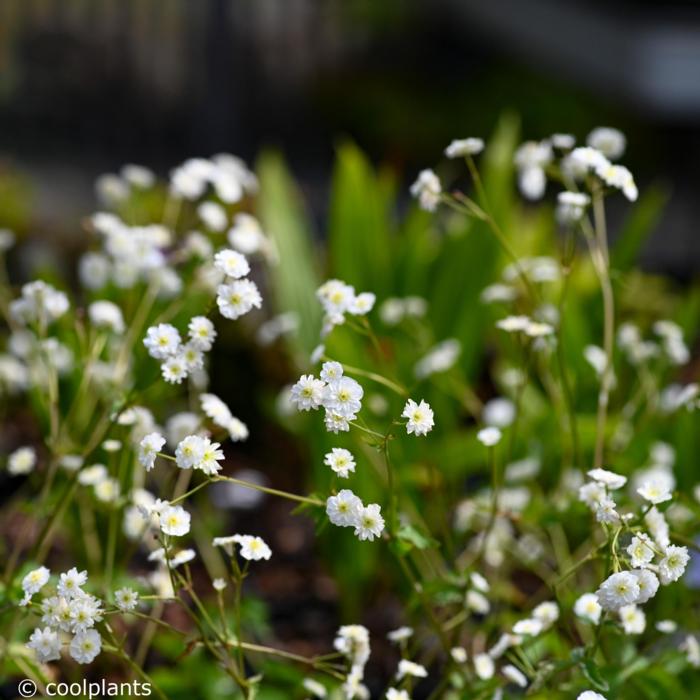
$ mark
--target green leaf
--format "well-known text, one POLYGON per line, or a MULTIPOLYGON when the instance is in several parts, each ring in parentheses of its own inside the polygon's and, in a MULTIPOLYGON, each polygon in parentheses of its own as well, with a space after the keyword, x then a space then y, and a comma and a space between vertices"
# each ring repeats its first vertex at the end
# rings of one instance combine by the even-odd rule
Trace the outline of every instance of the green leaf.
POLYGON ((426 549, 437 546, 438 544, 435 540, 427 536, 411 525, 403 525, 397 533, 397 537, 401 540, 410 544, 418 549, 426 549))
POLYGON ((585 676, 592 685, 598 690, 605 691, 609 690, 609 684, 603 677, 599 668, 595 662, 591 659, 586 659, 581 662, 582 670, 585 676))

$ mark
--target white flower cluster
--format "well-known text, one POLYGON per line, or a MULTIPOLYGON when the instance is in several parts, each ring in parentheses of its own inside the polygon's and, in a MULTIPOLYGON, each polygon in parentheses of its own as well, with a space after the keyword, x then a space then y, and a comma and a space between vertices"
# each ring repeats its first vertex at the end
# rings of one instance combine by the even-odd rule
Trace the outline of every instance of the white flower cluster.
POLYGON ((324 362, 319 379, 312 375, 304 375, 292 386, 290 399, 293 405, 300 411, 316 410, 320 407, 325 408, 325 421, 326 429, 330 432, 336 433, 349 431, 349 423, 355 420, 362 406, 361 401, 364 394, 362 386, 355 380, 344 375, 342 365, 337 362, 324 362))
POLYGON ((370 696, 369 691, 363 683, 365 668, 371 652, 369 632, 365 626, 354 624, 356 625, 346 625, 339 628, 334 641, 334 646, 336 650, 345 656, 350 665, 350 669, 342 688, 346 700, 369 700, 370 696))
POLYGON ((164 323, 148 328, 143 342, 150 356, 161 361, 161 372, 166 382, 179 384, 191 373, 204 367, 204 353, 211 350, 216 334, 213 323, 207 318, 203 316, 194 316, 188 324, 189 341, 184 344, 177 329, 172 324, 164 323))
POLYGON ((360 498, 348 489, 343 489, 337 495, 328 497, 326 504, 326 512, 332 524, 341 527, 353 527, 355 535, 362 541, 366 540, 373 541, 376 537, 380 537, 384 529, 385 522, 381 514, 381 507, 377 504, 369 504, 365 506, 360 498))
MULTIPOLYGON (((60 575, 55 595, 44 598, 40 606, 44 628, 36 628, 31 635, 27 646, 35 652, 38 662, 43 663, 60 659, 63 646, 67 646, 70 656, 81 665, 92 662, 101 651, 102 643, 101 636, 94 626, 102 621, 104 612, 101 601, 94 596, 82 590, 87 581, 87 573, 73 568, 60 575)), ((37 593, 49 582, 50 572, 44 566, 28 573, 22 581, 22 587, 25 592, 25 597, 21 604, 25 605, 29 603, 33 595, 37 593)))
POLYGON ((248 313, 254 308, 260 308, 262 304, 262 298, 256 283, 244 277, 250 273, 250 267, 248 261, 242 253, 231 249, 224 249, 216 254, 214 261, 215 268, 224 275, 224 280, 217 288, 217 305, 222 316, 234 320, 248 313))
POLYGON ((44 281, 38 280, 23 285, 20 298, 12 301, 9 306, 12 318, 18 323, 25 325, 32 324, 40 326, 45 326, 57 320, 69 310, 69 301, 65 294, 44 281))
POLYGON ((232 414, 227 404, 214 394, 210 393, 205 393, 200 395, 200 401, 203 412, 218 426, 226 430, 229 434, 230 438, 233 442, 237 442, 246 440, 249 434, 247 426, 239 419, 232 414))
POLYGON ((341 325, 345 322, 345 313, 355 316, 364 316, 370 312, 374 306, 376 299, 375 295, 370 292, 355 293, 354 287, 336 279, 327 280, 317 291, 316 295, 322 306, 325 313, 322 332, 322 336, 328 335, 334 326, 341 325))
POLYGON ((248 168, 243 160, 233 155, 222 153, 214 156, 209 159, 199 158, 193 158, 186 161, 170 172, 170 190, 173 196, 190 200, 197 200, 205 194, 208 188, 212 187, 217 197, 226 204, 232 204, 241 200, 245 194, 256 194, 258 187, 257 178, 248 168))

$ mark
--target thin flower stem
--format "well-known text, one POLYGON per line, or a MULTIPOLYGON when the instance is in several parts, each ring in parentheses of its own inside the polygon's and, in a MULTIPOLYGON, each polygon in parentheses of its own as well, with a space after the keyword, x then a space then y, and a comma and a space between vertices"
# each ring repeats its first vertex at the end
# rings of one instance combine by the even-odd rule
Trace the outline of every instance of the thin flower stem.
POLYGON ((170 505, 174 505, 184 500, 191 495, 195 493, 206 486, 211 482, 207 481, 204 481, 186 492, 178 496, 170 501, 170 505))
POLYGON ((319 499, 311 497, 303 496, 267 487, 257 484, 232 477, 222 476, 216 476, 211 478, 212 482, 222 481, 236 484, 243 487, 248 488, 272 495, 303 503, 320 507, 325 506, 325 503, 319 499))
POLYGON ((377 383, 379 383, 385 386, 400 396, 405 398, 409 395, 407 389, 395 382, 379 374, 343 363, 342 362, 343 370, 351 374, 354 374, 365 377, 377 383))

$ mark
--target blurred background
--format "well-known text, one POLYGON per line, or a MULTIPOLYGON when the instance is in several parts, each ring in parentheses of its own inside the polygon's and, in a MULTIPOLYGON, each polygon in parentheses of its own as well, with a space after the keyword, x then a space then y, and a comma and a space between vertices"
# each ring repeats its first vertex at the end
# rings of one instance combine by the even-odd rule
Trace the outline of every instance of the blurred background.
POLYGON ((253 161, 263 147, 279 147, 300 180, 321 232, 325 225, 327 185, 338 139, 350 138, 377 163, 389 164, 409 183, 418 168, 432 165, 450 138, 471 135, 488 136, 500 114, 509 109, 521 118, 523 138, 542 138, 555 131, 573 132, 582 140, 592 127, 602 124, 621 128, 630 137, 626 162, 643 186, 653 180, 670 199, 643 256, 646 268, 688 280, 700 263, 700 241, 693 223, 700 219, 698 162, 700 158, 700 7, 697 2, 607 2, 603 0, 382 0, 199 0, 2 0, 0 10, 0 224, 61 241, 77 233, 79 217, 95 208, 93 178, 126 162, 144 163, 163 174, 187 157, 227 150, 253 161))

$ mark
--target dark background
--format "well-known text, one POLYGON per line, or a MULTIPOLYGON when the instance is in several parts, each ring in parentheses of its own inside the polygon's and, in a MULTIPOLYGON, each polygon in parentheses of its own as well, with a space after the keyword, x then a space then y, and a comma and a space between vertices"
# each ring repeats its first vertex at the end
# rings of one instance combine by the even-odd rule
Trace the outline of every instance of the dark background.
MULTIPOLYGON (((0 5, 0 197, 17 187, 30 198, 28 232, 64 237, 77 230, 79 218, 94 208, 93 178, 128 161, 146 164, 163 174, 187 157, 227 150, 252 161, 264 146, 280 147, 300 179, 322 230, 334 145, 342 137, 352 138, 378 163, 389 163, 408 185, 418 168, 433 164, 450 138, 471 135, 488 136, 502 111, 513 110, 521 116, 523 138, 542 138, 555 131, 573 132, 581 141, 593 126, 608 125, 624 129, 630 142, 625 160, 643 187, 653 181, 669 188, 670 202, 643 259, 646 267, 688 281, 700 266, 699 203, 700 121, 700 5, 696 2, 609 2, 593 0, 196 0, 1 0, 0 5), (20 185, 1 183, 20 174, 20 185)), ((0 225, 14 223, 0 208, 0 225)))

